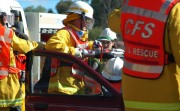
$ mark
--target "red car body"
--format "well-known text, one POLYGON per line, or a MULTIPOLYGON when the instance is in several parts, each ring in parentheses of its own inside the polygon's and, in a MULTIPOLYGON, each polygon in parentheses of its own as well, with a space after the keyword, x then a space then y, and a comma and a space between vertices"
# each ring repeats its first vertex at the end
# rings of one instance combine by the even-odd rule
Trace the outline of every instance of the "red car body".
POLYGON ((86 64, 82 61, 75 57, 68 54, 54 52, 50 51, 41 50, 37 50, 30 54, 29 64, 28 71, 29 72, 28 77, 27 89, 29 89, 26 94, 26 111, 124 111, 124 106, 123 102, 122 95, 120 92, 120 89, 116 89, 105 79, 99 73, 94 70, 88 65, 86 64), (33 74, 33 68, 30 67, 33 66, 33 61, 34 57, 41 57, 39 58, 46 57, 54 57, 65 60, 69 60, 74 63, 75 63, 87 72, 102 86, 109 91, 107 95, 103 90, 101 94, 74 95, 66 95, 58 94, 38 93, 36 92, 34 86, 39 82, 33 78, 35 74, 34 72, 33 74))

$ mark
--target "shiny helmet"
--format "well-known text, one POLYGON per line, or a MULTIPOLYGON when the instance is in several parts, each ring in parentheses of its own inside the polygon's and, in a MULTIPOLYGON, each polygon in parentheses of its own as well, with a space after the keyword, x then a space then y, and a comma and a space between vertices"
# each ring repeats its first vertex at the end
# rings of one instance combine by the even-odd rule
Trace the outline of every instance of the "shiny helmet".
POLYGON ((85 2, 81 1, 77 1, 73 3, 72 3, 69 8, 66 12, 69 13, 75 13, 83 16, 86 26, 88 29, 92 29, 93 25, 94 25, 94 21, 95 21, 93 17, 94 10, 93 9, 90 5, 85 2))
POLYGON ((118 57, 114 58, 109 59, 105 65, 105 66, 102 72, 102 76, 106 78, 107 80, 114 81, 118 81, 122 79, 121 74, 122 76, 122 68, 124 63, 122 59, 118 57))
POLYGON ((15 14, 11 13, 11 11, 10 7, 3 4, 1 4, 0 7, 0 11, 1 23, 3 23, 3 25, 7 25, 8 23, 8 27, 12 27, 10 26, 14 25, 14 15, 15 14))
POLYGON ((102 41, 100 40, 109 41, 113 41, 117 39, 116 33, 114 32, 109 28, 106 28, 103 30, 102 31, 100 34, 100 35, 97 40, 102 41))

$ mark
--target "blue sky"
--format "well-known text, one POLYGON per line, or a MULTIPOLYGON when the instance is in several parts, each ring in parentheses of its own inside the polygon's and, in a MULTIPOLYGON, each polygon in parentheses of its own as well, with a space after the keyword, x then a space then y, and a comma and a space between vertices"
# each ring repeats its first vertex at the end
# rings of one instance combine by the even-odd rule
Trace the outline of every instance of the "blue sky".
POLYGON ((46 8, 47 10, 51 8, 56 14, 57 12, 55 8, 56 4, 61 0, 17 0, 23 8, 25 8, 29 6, 31 6, 38 7, 36 6, 40 5, 46 8))

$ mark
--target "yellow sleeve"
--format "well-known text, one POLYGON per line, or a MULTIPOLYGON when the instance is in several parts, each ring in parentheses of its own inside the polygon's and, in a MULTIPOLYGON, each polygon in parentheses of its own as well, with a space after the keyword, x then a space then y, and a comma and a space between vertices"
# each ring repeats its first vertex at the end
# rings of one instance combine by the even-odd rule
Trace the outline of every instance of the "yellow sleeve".
POLYGON ((11 44, 14 51, 18 51, 20 53, 26 53, 30 51, 35 49, 38 45, 38 43, 34 41, 28 41, 20 38, 15 35, 15 32, 13 36, 12 43, 11 44))
POLYGON ((180 56, 179 58, 180 54, 180 3, 177 3, 173 8, 171 11, 171 12, 168 19, 166 28, 165 33, 165 51, 169 53, 169 54, 173 54, 175 61, 179 67, 180 65, 180 56))
POLYGON ((64 29, 63 29, 61 30, 60 30, 53 35, 51 37, 47 42, 45 48, 47 49, 45 50, 50 50, 60 52, 67 53, 73 55, 75 54, 75 49, 74 51, 75 45, 75 43, 73 39, 70 35, 68 31, 64 29))

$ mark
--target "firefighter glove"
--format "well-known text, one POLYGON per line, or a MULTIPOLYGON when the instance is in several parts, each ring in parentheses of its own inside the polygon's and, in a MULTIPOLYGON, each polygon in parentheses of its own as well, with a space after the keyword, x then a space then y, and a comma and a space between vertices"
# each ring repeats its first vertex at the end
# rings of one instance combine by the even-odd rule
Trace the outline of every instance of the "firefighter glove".
POLYGON ((45 47, 46 43, 44 42, 36 42, 38 43, 38 47, 35 49, 41 49, 39 50, 45 49, 45 47))
POLYGON ((79 58, 82 58, 82 49, 78 48, 75 48, 75 56, 79 58))

